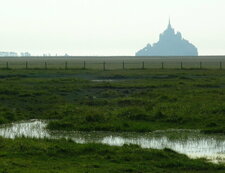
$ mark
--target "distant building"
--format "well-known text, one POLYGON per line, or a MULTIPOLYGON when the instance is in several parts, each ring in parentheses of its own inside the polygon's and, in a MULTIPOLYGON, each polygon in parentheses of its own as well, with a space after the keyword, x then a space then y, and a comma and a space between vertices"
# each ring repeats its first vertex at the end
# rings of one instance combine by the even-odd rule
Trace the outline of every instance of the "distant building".
POLYGON ((154 45, 149 44, 144 48, 140 50, 136 53, 136 56, 198 56, 198 51, 196 47, 188 41, 182 38, 182 36, 180 32, 175 33, 175 32, 170 23, 170 20, 167 29, 161 34, 158 42, 153 44, 154 45))
POLYGON ((0 57, 14 57, 19 55, 15 52, 0 52, 0 57))
POLYGON ((51 56, 51 54, 43 54, 43 57, 47 57, 51 56))
POLYGON ((25 52, 20 54, 22 57, 28 57, 32 55, 28 52, 25 52))

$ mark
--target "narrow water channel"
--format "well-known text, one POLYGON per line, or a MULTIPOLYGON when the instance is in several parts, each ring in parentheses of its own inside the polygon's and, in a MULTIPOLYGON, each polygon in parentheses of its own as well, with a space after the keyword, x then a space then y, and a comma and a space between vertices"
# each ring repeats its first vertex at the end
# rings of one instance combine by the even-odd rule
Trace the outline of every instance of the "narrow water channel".
POLYGON ((27 121, 21 122, 5 125, 0 126, 0 136, 7 138, 23 137, 40 138, 47 138, 56 139, 65 138, 70 139, 77 143, 100 143, 115 146, 121 146, 125 144, 136 144, 144 148, 161 149, 168 148, 173 150, 179 153, 185 154, 191 158, 199 158, 203 157, 214 163, 218 163, 220 162, 225 163, 225 135, 208 135, 202 134, 198 131, 186 130, 177 130, 157 131, 150 133, 123 133, 101 132, 78 132, 50 131, 46 129, 47 122, 38 120, 31 120, 27 121))

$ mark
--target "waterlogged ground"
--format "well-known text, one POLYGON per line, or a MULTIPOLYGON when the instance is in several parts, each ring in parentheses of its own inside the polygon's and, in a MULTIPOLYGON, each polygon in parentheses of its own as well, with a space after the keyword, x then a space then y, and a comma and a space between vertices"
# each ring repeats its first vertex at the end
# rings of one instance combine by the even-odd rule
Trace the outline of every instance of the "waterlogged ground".
POLYGON ((98 173, 103 172, 117 173, 132 172, 136 173, 153 172, 205 172, 209 173, 224 172, 224 164, 213 164, 203 159, 189 159, 203 157, 214 163, 224 162, 225 120, 225 70, 206 70, 202 69, 182 70, 117 70, 113 71, 85 70, 33 70, 0 70, 0 125, 0 172, 8 173, 15 172, 29 173, 46 172, 94 172, 98 173), (21 120, 39 119, 31 121, 21 121, 21 120), (59 139, 66 138, 71 140, 59 139), (24 136, 30 138, 22 138, 24 136))
POLYGON ((80 132, 72 131, 68 132, 64 131, 50 131, 46 129, 47 123, 46 121, 36 120, 31 120, 5 125, 0 126, 0 136, 13 139, 17 137, 42 138, 57 139, 64 138, 73 140, 74 142, 82 144, 87 143, 97 143, 106 144, 112 146, 122 146, 125 144, 135 144, 140 146, 143 148, 161 149, 168 148, 173 150, 179 153, 185 154, 191 158, 205 158, 215 163, 225 163, 225 136, 215 135, 207 135, 203 134, 196 130, 175 130, 157 131, 150 133, 123 133, 101 132, 80 132))

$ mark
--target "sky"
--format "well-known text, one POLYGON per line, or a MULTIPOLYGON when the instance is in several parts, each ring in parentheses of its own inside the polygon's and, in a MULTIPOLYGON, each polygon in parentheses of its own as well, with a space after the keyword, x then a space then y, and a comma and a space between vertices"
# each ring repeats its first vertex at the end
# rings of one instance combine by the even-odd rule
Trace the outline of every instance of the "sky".
POLYGON ((0 9, 0 51, 30 52, 33 55, 41 55, 44 53, 54 55, 62 55, 66 53, 70 55, 81 56, 90 55, 88 56, 119 55, 135 55, 135 52, 144 47, 149 43, 156 43, 159 39, 159 34, 163 32, 167 27, 169 18, 171 19, 171 23, 175 30, 181 32, 184 38, 188 40, 197 47, 200 55, 225 55, 225 0, 0 0, 1 4, 0 9))

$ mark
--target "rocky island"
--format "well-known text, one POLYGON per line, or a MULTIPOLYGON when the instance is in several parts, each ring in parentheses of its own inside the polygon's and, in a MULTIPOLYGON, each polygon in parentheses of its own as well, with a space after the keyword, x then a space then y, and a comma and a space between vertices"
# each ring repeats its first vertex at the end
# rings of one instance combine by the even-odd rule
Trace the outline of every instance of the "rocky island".
POLYGON ((153 44, 154 45, 149 44, 144 48, 140 50, 136 53, 136 56, 198 56, 198 51, 196 47, 187 40, 183 39, 181 33, 179 32, 175 33, 175 31, 172 27, 170 21, 169 22, 167 29, 161 34, 158 42, 153 44))

